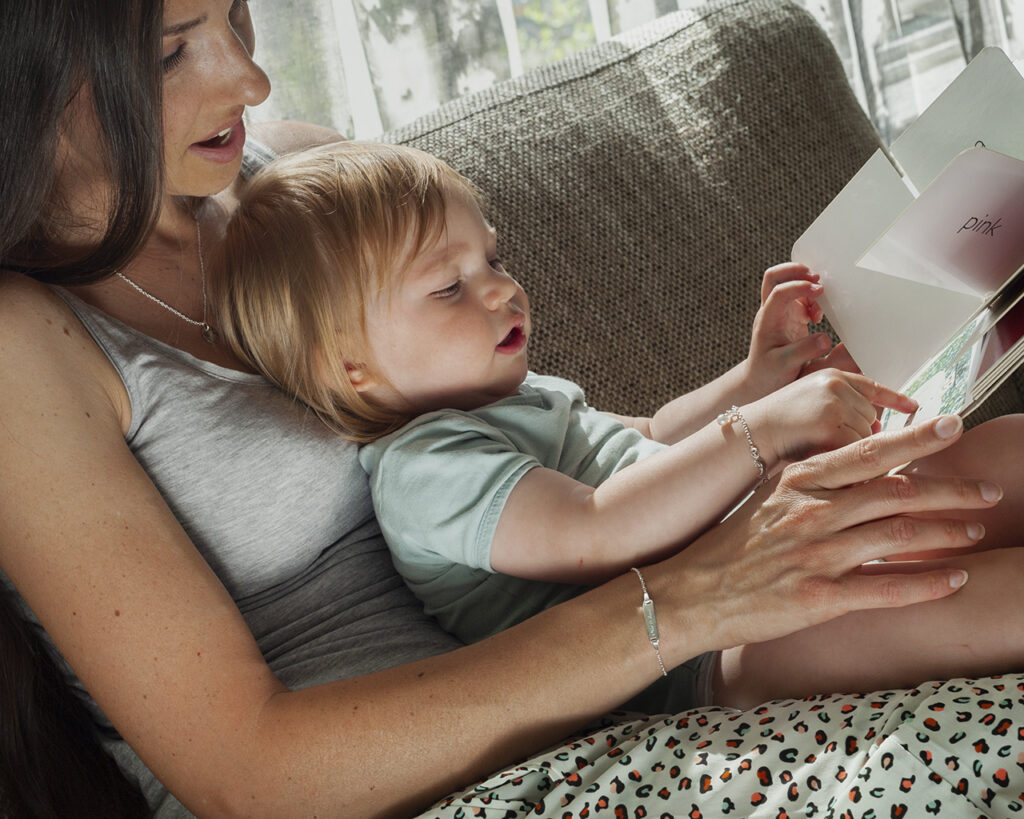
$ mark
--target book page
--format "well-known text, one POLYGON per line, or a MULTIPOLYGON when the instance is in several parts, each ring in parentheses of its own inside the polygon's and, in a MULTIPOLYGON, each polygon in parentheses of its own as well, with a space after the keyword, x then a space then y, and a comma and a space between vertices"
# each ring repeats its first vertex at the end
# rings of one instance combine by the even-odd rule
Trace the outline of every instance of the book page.
POLYGON ((1020 363, 1024 336, 1024 268, 1022 268, 954 334, 950 339, 900 390, 919 402, 919 409, 911 417, 885 409, 880 419, 882 429, 893 429, 940 414, 957 413, 966 416, 984 401, 1020 363))
MULTIPOLYGON (((1024 162, 984 148, 973 148, 959 154, 878 239, 857 262, 861 265, 886 274, 956 291, 972 296, 980 303, 987 294, 993 294, 1015 273, 1024 258, 1024 162)), ((929 312, 929 304, 922 304, 920 308, 929 312)))
POLYGON ((859 267, 856 261, 915 198, 881 149, 874 154, 796 242, 791 257, 819 274, 825 289, 820 305, 838 336, 843 340, 860 368, 871 377, 890 387, 899 388, 977 308, 977 298, 859 267), (928 321, 920 321, 922 304, 928 304, 928 321))
POLYGON ((957 154, 968 148, 981 145, 1013 157, 1024 159, 1024 78, 1004 52, 997 48, 986 48, 979 53, 938 97, 891 145, 890 152, 913 186, 919 191, 928 186, 957 154))
POLYGON ((992 325, 992 316, 986 311, 982 311, 962 328, 933 358, 902 387, 901 391, 918 402, 919 410, 911 416, 885 409, 880 419, 882 431, 897 428, 914 421, 927 419, 937 415, 958 412, 971 402, 971 390, 979 371, 985 342, 984 334, 992 325))

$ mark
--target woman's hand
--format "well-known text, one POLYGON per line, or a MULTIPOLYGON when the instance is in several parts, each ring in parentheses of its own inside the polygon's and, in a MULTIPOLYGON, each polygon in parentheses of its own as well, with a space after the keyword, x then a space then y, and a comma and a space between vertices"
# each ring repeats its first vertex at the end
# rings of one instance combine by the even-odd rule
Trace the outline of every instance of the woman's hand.
POLYGON ((664 647, 671 653, 674 638, 686 642, 685 653, 693 653, 693 634, 700 634, 707 649, 718 649, 773 639, 858 609, 902 606, 952 595, 967 579, 963 571, 949 568, 912 574, 869 574, 859 570, 866 562, 906 552, 963 547, 973 542, 967 533, 967 521, 917 517, 923 513, 991 508, 1001 496, 1000 488, 987 482, 919 475, 886 475, 895 467, 946 448, 961 436, 962 422, 952 415, 894 432, 881 433, 787 467, 761 503, 756 495, 746 505, 675 557, 651 568, 652 597, 658 602, 664 647))
POLYGON ((807 375, 743 409, 750 426, 753 438, 770 468, 778 464, 796 461, 817 453, 841 447, 870 435, 876 430, 877 407, 884 407, 907 413, 914 411, 918 406, 913 400, 862 375, 830 369, 807 375))

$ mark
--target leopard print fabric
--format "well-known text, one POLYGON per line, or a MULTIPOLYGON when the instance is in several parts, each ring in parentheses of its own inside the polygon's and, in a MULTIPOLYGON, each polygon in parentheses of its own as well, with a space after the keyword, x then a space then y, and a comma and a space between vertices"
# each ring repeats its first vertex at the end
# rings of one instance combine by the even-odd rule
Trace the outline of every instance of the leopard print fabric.
POLYGON ((1024 816, 1024 673, 976 680, 964 678, 866 695, 834 695, 776 701, 748 711, 713 707, 692 710, 672 717, 619 715, 624 721, 606 724, 447 798, 421 816, 441 819, 514 819, 531 815, 564 819, 640 819, 644 817, 724 817, 777 819, 808 817, 827 819, 932 819, 1024 816))

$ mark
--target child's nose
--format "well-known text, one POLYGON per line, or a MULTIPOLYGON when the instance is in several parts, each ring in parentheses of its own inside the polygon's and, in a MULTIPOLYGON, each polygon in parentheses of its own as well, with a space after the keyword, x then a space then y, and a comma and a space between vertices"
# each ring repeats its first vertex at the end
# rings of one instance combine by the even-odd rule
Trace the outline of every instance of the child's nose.
POLYGON ((516 281, 506 274, 494 271, 490 277, 485 295, 485 302, 490 309, 496 309, 513 299, 518 289, 516 281))

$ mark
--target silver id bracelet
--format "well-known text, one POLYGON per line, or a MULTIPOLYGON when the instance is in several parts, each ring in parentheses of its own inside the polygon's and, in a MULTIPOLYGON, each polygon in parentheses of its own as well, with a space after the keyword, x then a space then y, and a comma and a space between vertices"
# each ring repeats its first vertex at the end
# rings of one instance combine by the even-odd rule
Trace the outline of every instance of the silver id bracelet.
POLYGON ((639 569, 634 567, 630 570, 635 573, 639 579, 643 592, 642 611, 648 638, 656 654, 663 676, 668 676, 660 651, 660 638, 654 604, 648 593, 645 581, 639 569))

